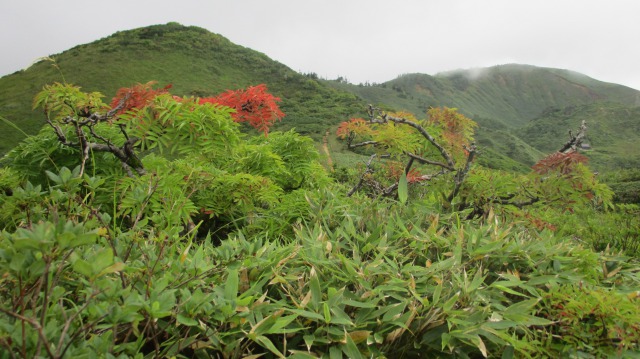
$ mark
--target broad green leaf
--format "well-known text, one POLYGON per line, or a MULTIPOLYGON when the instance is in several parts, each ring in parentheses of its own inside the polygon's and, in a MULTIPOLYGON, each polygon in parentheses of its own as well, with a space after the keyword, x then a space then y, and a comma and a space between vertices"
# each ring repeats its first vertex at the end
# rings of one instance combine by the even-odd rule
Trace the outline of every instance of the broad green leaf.
POLYGON ((303 336, 303 339, 308 350, 310 351, 312 347, 315 340, 315 336, 313 335, 308 334, 303 336))
POLYGON ((286 309, 288 310, 303 317, 310 319, 314 319, 322 321, 326 320, 325 319, 323 315, 313 312, 305 310, 299 309, 286 309))
POLYGON ((288 328, 290 324, 298 318, 298 315, 288 315, 290 316, 285 316, 278 318, 273 326, 268 330, 267 334, 273 334, 288 333, 300 330, 297 328, 288 328))
POLYGON ((125 264, 122 262, 117 262, 102 270, 97 276, 98 277, 111 273, 119 272, 123 270, 125 268, 125 264))
POLYGON ((321 288, 317 273, 312 269, 311 273, 311 277, 309 283, 311 294, 311 302, 313 306, 313 309, 319 309, 322 298, 321 288))
POLYGON ((92 257, 91 264, 94 273, 98 273, 113 264, 114 259, 112 250, 110 249, 104 248, 99 251, 92 257))
POLYGON ((236 300, 238 291, 239 282, 238 269, 229 269, 227 278, 225 283, 224 292, 224 297, 228 302, 232 302, 236 300))
POLYGON ((354 359, 360 359, 360 358, 364 359, 364 357, 357 347, 357 346, 351 337, 351 336, 345 333, 345 338, 346 342, 342 347, 342 351, 346 354, 347 358, 354 359))
POLYGON ((398 196, 399 200, 403 205, 406 204, 408 197, 408 190, 406 172, 405 174, 404 170, 398 181, 398 196))
POLYGON ((437 304, 440 299, 441 293, 443 288, 443 284, 439 284, 435 287, 432 300, 433 304, 433 305, 437 304))
POLYGON ((72 266, 73 270, 82 275, 88 278, 89 278, 93 275, 93 271, 92 267, 90 263, 82 259, 79 259, 74 262, 72 266))
POLYGON ((337 306, 333 306, 330 311, 333 315, 331 318, 331 323, 336 324, 344 325, 353 326, 353 322, 352 322, 350 317, 342 310, 337 306))
POLYGON ((343 357, 341 348, 337 346, 331 346, 329 349, 329 358, 332 359, 342 359, 343 357))
POLYGON ((391 305, 382 318, 382 321, 385 322, 394 320, 399 317, 402 314, 406 307, 406 303, 396 303, 398 304, 391 305))
POLYGON ((176 321, 181 324, 183 325, 190 326, 198 326, 198 321, 192 318, 187 317, 181 314, 178 314, 176 317, 176 321))
POLYGON ((52 172, 47 170, 48 171, 45 171, 46 174, 49 179, 56 184, 60 184, 62 183, 62 179, 59 176, 52 172))
POLYGON ((486 278, 486 274, 484 277, 482 274, 482 268, 479 268, 476 272, 473 279, 468 288, 466 288, 467 292, 472 292, 479 288, 482 283, 483 283, 485 278, 486 278))
POLYGON ((268 349, 274 354, 278 356, 279 358, 283 358, 285 357, 275 346, 271 341, 271 340, 264 336, 261 335, 256 337, 255 341, 257 342, 268 349))
POLYGON ((324 319, 326 323, 330 323, 331 321, 331 315, 329 306, 327 302, 325 302, 324 301, 323 306, 324 319))
POLYGON ((500 284, 497 284, 500 282, 495 282, 491 284, 491 287, 493 287, 497 289, 513 295, 524 297, 528 297, 527 295, 523 294, 513 290, 513 289, 506 287, 500 284))
POLYGON ((443 311, 446 313, 450 311, 459 298, 460 292, 458 291, 457 293, 453 295, 450 299, 445 302, 443 306, 443 311))
POLYGON ((277 319, 281 316, 285 309, 281 309, 259 321, 256 325, 252 327, 250 333, 254 333, 257 335, 262 335, 268 333, 275 323, 277 319))
POLYGON ((294 350, 290 350, 288 351, 292 354, 287 358, 292 359, 317 359, 318 357, 310 353, 304 352, 305 351, 294 350))

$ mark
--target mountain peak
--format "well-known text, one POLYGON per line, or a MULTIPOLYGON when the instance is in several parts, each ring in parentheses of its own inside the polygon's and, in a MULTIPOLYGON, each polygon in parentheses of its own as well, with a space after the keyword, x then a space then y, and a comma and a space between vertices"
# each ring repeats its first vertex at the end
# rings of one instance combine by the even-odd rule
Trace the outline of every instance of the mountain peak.
POLYGON ((444 106, 458 108, 468 116, 498 120, 508 127, 518 127, 538 116, 548 107, 560 107, 583 104, 603 100, 630 105, 635 105, 640 92, 624 86, 599 81, 577 72, 563 69, 547 68, 521 64, 506 64, 489 67, 453 70, 439 73, 433 76, 421 74, 406 74, 382 85, 395 91, 386 96, 399 107, 417 113, 424 113, 428 106, 444 106))

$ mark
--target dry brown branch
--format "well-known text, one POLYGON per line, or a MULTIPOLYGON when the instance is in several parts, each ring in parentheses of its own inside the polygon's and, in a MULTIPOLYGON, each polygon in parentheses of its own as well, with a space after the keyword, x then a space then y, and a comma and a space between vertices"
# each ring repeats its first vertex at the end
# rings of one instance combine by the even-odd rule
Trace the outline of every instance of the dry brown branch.
POLYGON ((569 139, 561 148, 558 152, 566 153, 572 150, 576 151, 582 143, 586 136, 586 129, 587 129, 585 120, 583 120, 580 127, 575 135, 573 135, 571 130, 569 130, 569 139))
POLYGON ((366 169, 365 170, 360 177, 360 178, 357 184, 347 193, 347 197, 349 197, 353 195, 363 184, 366 175, 372 172, 373 172, 371 166, 373 159, 378 155, 374 154, 372 155, 371 155, 366 165, 366 169))
POLYGON ((458 193, 460 188, 466 177, 470 169, 471 164, 475 156, 477 150, 475 144, 472 143, 470 147, 464 149, 468 150, 467 160, 465 166, 462 170, 458 170, 454 178, 454 188, 451 193, 447 198, 447 202, 451 203, 452 201, 458 193))

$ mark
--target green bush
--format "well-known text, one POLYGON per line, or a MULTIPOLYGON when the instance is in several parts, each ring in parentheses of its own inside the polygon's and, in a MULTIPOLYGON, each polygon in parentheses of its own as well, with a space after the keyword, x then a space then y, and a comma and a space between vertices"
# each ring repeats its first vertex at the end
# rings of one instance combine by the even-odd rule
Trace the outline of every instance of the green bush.
MULTIPOLYGON (((583 166, 573 173, 524 176, 475 168, 453 207, 441 197, 452 184, 445 175, 418 187, 404 182, 399 201, 387 197, 371 198, 357 192, 349 197, 344 184, 334 184, 318 161, 318 154, 311 140, 291 131, 253 137, 241 134, 228 108, 177 101, 169 96, 159 96, 137 118, 132 110, 116 127, 109 122, 71 129, 74 117, 54 118, 57 134, 42 132, 11 152, 0 174, 0 359, 18 357, 251 358, 480 357, 538 357, 632 355, 638 348, 640 266, 632 249, 635 206, 608 208, 608 188, 597 183, 583 166), (101 142, 96 151, 66 150, 82 139, 101 142), (143 147, 126 148, 127 131, 140 136, 143 147), (607 230, 614 239, 600 253, 593 250, 607 230), (531 210, 509 200, 524 201, 539 196, 531 210), (124 156, 113 149, 137 151, 137 156, 124 156), (614 221, 628 221, 614 232, 614 221), (590 232, 601 221, 601 232, 590 232)), ((55 107, 71 116, 78 113, 62 100, 55 107)), ((348 170, 336 177, 354 176, 348 170)))
POLYGON ((631 357, 640 350, 640 293, 634 292, 626 294, 602 288, 594 288, 588 285, 575 284, 554 287, 545 295, 540 303, 540 315, 554 322, 548 329, 546 340, 547 344, 565 356, 570 355, 578 357, 583 357, 587 355, 595 357, 631 357))

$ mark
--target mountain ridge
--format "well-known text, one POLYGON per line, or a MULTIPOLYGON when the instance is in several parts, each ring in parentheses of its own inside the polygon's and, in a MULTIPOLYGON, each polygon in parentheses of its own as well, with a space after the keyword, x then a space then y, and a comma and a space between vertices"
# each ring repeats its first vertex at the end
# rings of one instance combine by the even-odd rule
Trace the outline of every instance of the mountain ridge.
MULTIPOLYGON (((118 88, 154 80, 163 85, 171 83, 173 94, 190 96, 208 96, 228 90, 266 83, 271 93, 282 98, 281 108, 287 115, 277 129, 288 129, 292 127, 319 140, 326 130, 351 117, 363 116, 365 107, 369 103, 390 109, 410 111, 419 117, 424 116, 428 108, 441 106, 454 107, 480 124, 477 137, 479 143, 501 154, 508 153, 524 169, 542 157, 541 149, 530 145, 517 129, 523 128, 549 110, 602 102, 613 103, 632 108, 640 105, 640 91, 621 85, 604 82, 574 71, 517 64, 509 64, 463 70, 453 70, 434 74, 405 74, 381 84, 356 85, 336 80, 321 80, 314 74, 301 74, 257 51, 234 44, 223 36, 198 27, 169 23, 118 32, 90 43, 78 45, 52 57, 56 62, 40 61, 26 69, 0 78, 0 114, 29 135, 36 133, 44 124, 39 114, 31 110, 31 101, 44 84, 64 81, 81 86, 88 91, 99 91, 109 98, 118 88)), ((20 131, 0 120, 0 131, 6 139, 0 145, 0 154, 13 147, 22 136, 20 131)), ((504 168, 514 168, 514 164, 506 164, 504 168)))
POLYGON ((640 91, 621 85, 600 81, 583 74, 568 70, 549 68, 520 64, 509 64, 463 70, 453 70, 431 75, 418 73, 401 75, 392 80, 371 86, 359 86, 333 82, 333 85, 344 90, 351 90, 363 98, 376 103, 384 99, 388 105, 405 109, 415 113, 424 113, 430 106, 443 106, 459 108, 465 115, 474 118, 489 118, 500 121, 508 127, 518 127, 541 114, 547 107, 561 107, 606 100, 632 106, 640 105, 640 91))
MULTIPOLYGON (((31 110, 32 99, 46 83, 65 82, 80 86, 87 91, 99 91, 107 97, 113 96, 118 88, 155 80, 160 85, 172 84, 172 93, 177 95, 205 97, 218 94, 226 90, 244 88, 266 82, 270 92, 282 99, 280 106, 287 116, 277 128, 285 130, 295 125, 301 127, 299 132, 320 137, 329 125, 360 111, 365 107, 355 95, 324 86, 314 79, 299 73, 259 52, 234 44, 224 37, 201 28, 172 23, 118 32, 90 43, 76 46, 59 54, 50 56, 55 62, 39 61, 27 69, 0 78, 0 114, 29 135, 35 134, 44 124, 39 114, 31 110)), ((7 134, 7 140, 0 144, 0 154, 17 144, 15 140, 24 137, 19 131, 0 121, 0 133, 7 134)))

